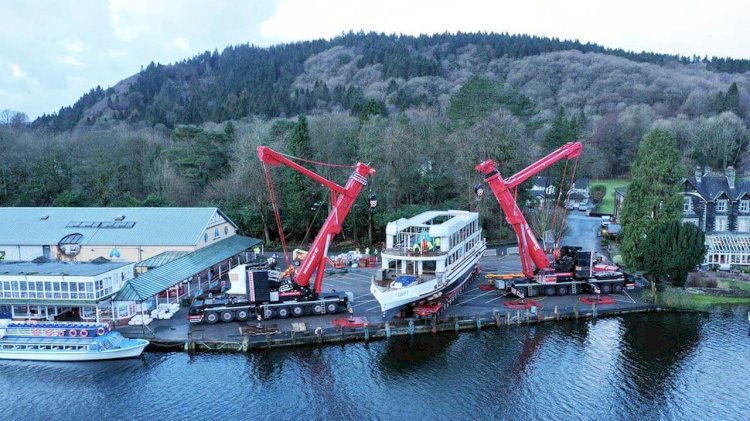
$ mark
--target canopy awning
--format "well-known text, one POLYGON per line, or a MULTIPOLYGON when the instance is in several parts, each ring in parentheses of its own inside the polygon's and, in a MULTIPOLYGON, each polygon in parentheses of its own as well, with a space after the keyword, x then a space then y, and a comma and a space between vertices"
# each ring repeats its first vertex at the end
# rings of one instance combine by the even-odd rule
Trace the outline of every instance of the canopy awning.
POLYGON ((253 247, 262 242, 258 239, 235 235, 211 245, 203 248, 143 273, 127 282, 114 298, 115 301, 144 301, 165 290, 225 260, 253 247))

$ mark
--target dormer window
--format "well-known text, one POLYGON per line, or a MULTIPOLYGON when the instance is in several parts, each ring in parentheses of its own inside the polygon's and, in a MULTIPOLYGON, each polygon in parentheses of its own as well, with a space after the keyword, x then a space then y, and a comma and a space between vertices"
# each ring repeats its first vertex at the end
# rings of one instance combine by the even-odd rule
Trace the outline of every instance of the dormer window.
POLYGON ((725 199, 721 199, 717 201, 716 207, 716 211, 719 212, 726 212, 727 210, 728 201, 725 199))
POLYGON ((750 212, 750 200, 742 199, 744 200, 740 200, 739 209, 740 212, 750 212))
POLYGON ((690 213, 692 210, 692 201, 690 197, 689 196, 685 196, 683 200, 683 213, 690 213))

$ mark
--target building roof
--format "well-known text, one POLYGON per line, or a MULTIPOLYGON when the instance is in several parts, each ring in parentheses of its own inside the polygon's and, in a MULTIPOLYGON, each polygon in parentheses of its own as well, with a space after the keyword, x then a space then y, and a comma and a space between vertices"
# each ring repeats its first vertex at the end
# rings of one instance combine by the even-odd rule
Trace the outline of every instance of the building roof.
POLYGON ((42 263, 26 262, 0 262, 0 276, 16 276, 20 275, 31 276, 95 276, 132 264, 127 262, 110 262, 102 263, 80 262, 71 263, 61 262, 46 262, 42 263))
POLYGON ((684 180, 684 183, 690 183, 705 201, 712 201, 718 198, 724 193, 732 200, 736 200, 746 195, 750 196, 750 180, 736 178, 735 183, 735 188, 730 189, 726 175, 719 173, 709 173, 702 176, 699 183, 694 176, 689 177, 684 180))
POLYGON ((627 190, 627 186, 623 186, 625 187, 619 187, 615 188, 615 192, 618 194, 619 194, 624 197, 626 196, 627 190))
POLYGON ((142 274, 128 281, 116 295, 114 301, 143 301, 203 271, 208 268, 229 258, 260 243, 258 239, 235 235, 186 255, 142 274))
POLYGON ((473 220, 478 220, 478 213, 460 210, 450 210, 446 211, 426 211, 410 218, 401 218, 395 221, 389 222, 386 227, 386 233, 389 235, 395 235, 400 231, 412 227, 428 230, 430 236, 439 237, 449 235, 456 231, 458 227, 462 227, 468 224, 473 220))
POLYGON ((50 245, 57 244, 65 237, 72 234, 82 234, 79 244, 84 245, 195 245, 200 241, 206 228, 222 219, 237 227, 219 208, 105 208, 45 207, 0 207, 0 245, 50 245))
POLYGON ((186 251, 166 251, 157 255, 142 261, 136 264, 136 268, 145 268, 150 269, 162 266, 165 264, 184 256, 190 252, 186 251))
POLYGON ((575 189, 583 190, 587 190, 589 185, 589 179, 585 177, 581 178, 577 178, 575 181, 574 186, 575 189))

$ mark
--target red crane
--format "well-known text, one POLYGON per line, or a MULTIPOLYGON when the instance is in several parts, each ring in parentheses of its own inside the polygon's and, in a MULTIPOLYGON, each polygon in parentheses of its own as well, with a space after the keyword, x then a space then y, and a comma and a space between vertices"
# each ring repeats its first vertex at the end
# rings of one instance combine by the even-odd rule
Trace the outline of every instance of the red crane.
MULTIPOLYGON (((331 192, 331 209, 328 216, 313 242, 298 271, 292 275, 293 282, 296 286, 294 290, 283 293, 284 296, 307 295, 312 298, 321 293, 328 249, 333 238, 341 232, 344 220, 350 211, 362 189, 368 183, 367 177, 375 174, 375 170, 366 164, 359 162, 353 166, 354 170, 347 182, 343 187, 304 167, 291 160, 288 156, 261 145, 258 149, 258 157, 264 165, 268 187, 271 195, 272 203, 287 264, 292 267, 288 256, 286 244, 272 181, 266 165, 275 166, 285 165, 296 171, 329 188, 331 192), (314 288, 311 290, 309 282, 315 272, 314 288)), ((332 166, 344 167, 337 165, 326 164, 303 160, 307 162, 332 166)))
MULTIPOLYGON (((513 228, 517 236, 523 274, 529 278, 533 278, 535 274, 534 265, 538 271, 550 267, 551 263, 544 251, 541 247, 516 202, 515 193, 511 193, 511 188, 515 191, 520 184, 562 159, 577 159, 582 153, 582 142, 569 142, 553 152, 525 168, 513 176, 503 179, 496 167, 495 162, 491 160, 487 160, 477 165, 475 169, 484 174, 485 180, 492 190, 505 215, 506 220, 513 228)), ((562 191, 562 187, 558 193, 558 201, 562 191)), ((575 166, 571 175, 575 176, 575 166)))

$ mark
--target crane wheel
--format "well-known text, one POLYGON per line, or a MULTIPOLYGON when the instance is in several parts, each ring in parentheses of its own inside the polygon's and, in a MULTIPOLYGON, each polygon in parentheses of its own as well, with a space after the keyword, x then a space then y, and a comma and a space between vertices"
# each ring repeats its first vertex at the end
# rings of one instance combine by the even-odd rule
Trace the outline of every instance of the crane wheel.
POLYGON ((324 306, 321 304, 316 304, 312 306, 312 313, 315 314, 322 314, 324 309, 324 306))
POLYGON ((612 288, 613 292, 618 294, 622 293, 624 288, 622 283, 615 283, 612 288))
POLYGON ((249 315, 248 311, 243 309, 239 310, 238 309, 235 316, 238 321, 245 321, 248 319, 249 315))
POLYGON ((234 315, 232 311, 225 311, 221 312, 221 320, 226 323, 233 321, 234 317, 234 315))
POLYGON ((214 324, 218 322, 219 320, 219 314, 215 312, 210 312, 206 313, 205 318, 206 323, 210 324, 214 324))
POLYGON ((270 319, 274 318, 275 314, 275 312, 273 308, 269 308, 267 307, 263 309, 263 318, 267 320, 270 319))
POLYGON ((611 284, 607 283, 604 283, 600 285, 600 289, 602 294, 608 294, 612 292, 612 288, 611 284))
POLYGON ((531 286, 533 287, 529 287, 528 292, 528 296, 530 297, 534 297, 539 295, 539 288, 535 286, 531 286))
POLYGON ((563 296, 568 294, 568 290, 567 286, 562 285, 557 287, 557 295, 563 296))
POLYGON ((284 306, 277 308, 277 312, 276 314, 278 318, 285 318, 289 317, 289 308, 284 306))
POLYGON ((554 286, 550 285, 546 287, 544 291, 546 296, 554 296, 556 291, 554 286))
POLYGON ((339 311, 339 308, 337 303, 330 303, 326 304, 326 312, 331 314, 340 312, 339 311))
POLYGON ((301 317, 303 316, 305 312, 304 307, 299 305, 292 306, 290 314, 294 317, 301 317))

